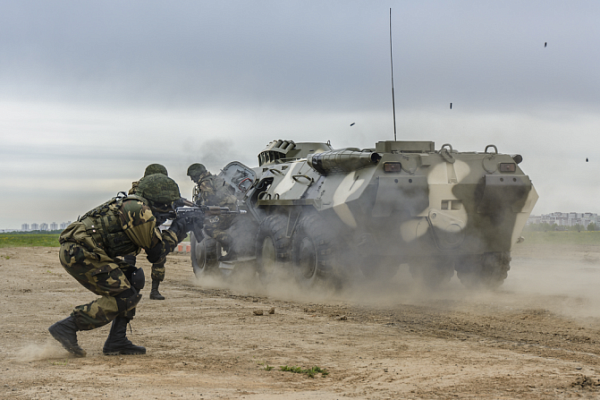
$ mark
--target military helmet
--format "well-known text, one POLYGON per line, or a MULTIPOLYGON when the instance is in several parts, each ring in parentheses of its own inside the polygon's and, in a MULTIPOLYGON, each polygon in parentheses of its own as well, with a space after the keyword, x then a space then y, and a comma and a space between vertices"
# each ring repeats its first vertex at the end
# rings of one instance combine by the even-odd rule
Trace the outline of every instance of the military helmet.
POLYGON ((187 171, 187 175, 190 177, 195 178, 193 177, 198 177, 208 171, 207 170, 203 164, 196 163, 191 165, 190 166, 187 171))
POLYGON ((159 164, 151 164, 147 166, 145 170, 144 177, 154 174, 161 174, 167 176, 168 176, 168 174, 167 170, 163 165, 159 164))
POLYGON ((157 205, 168 205, 181 198, 179 188, 174 180, 162 174, 159 173, 146 176, 140 181, 135 193, 135 194, 144 198, 157 205))

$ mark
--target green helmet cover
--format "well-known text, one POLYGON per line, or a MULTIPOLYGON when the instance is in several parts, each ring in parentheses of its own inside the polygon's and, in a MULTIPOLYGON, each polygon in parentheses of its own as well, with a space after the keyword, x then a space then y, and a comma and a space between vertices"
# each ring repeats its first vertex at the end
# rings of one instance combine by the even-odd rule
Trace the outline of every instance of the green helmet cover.
POLYGON ((187 171, 187 175, 190 177, 197 177, 203 174, 207 171, 204 165, 202 164, 197 163, 190 165, 190 166, 187 171))
POLYGON ((154 203, 163 204, 170 204, 181 198, 179 188, 174 180, 162 174, 159 173, 146 176, 140 181, 135 193, 135 194, 144 198, 154 203))
POLYGON ((147 166, 145 170, 144 177, 154 174, 161 174, 167 176, 168 176, 168 174, 167 170, 163 165, 159 164, 151 164, 147 166))

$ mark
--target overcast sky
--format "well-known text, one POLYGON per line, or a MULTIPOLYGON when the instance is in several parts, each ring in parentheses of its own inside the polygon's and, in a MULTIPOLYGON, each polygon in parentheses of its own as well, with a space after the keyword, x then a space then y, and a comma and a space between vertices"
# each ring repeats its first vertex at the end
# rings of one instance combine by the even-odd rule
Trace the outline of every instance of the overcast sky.
POLYGON ((532 179, 541 197, 533 214, 567 211, 600 213, 600 2, 595 1, 278 1, 20 1, 0 0, 0 228, 20 228, 21 223, 70 221, 130 186, 150 163, 162 163, 179 184, 184 197, 191 197, 192 185, 185 173, 190 163, 203 162, 214 172, 233 159, 255 166, 257 153, 271 140, 330 141, 334 147, 373 147, 376 141, 393 139, 389 46, 389 8, 392 14, 398 140, 434 140, 437 148, 447 142, 460 151, 483 151, 487 144, 496 144, 500 152, 523 155, 522 168, 532 179))

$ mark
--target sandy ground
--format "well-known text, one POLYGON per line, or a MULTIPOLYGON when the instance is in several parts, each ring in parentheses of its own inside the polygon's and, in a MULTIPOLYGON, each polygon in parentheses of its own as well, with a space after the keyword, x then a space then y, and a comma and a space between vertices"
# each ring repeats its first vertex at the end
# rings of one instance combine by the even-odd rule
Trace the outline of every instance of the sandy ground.
MULTIPOLYGON (((600 290, 600 246, 522 246, 513 255, 512 271, 501 289, 492 293, 465 290, 456 279, 432 293, 414 286, 404 267, 390 283, 355 287, 334 295, 304 294, 296 288, 281 284, 267 291, 249 277, 230 277, 231 282, 195 280, 187 255, 169 256, 166 280, 160 288, 167 301, 148 300, 149 283, 128 337, 149 350, 146 356, 103 356, 101 350, 109 327, 79 333, 79 343, 89 352, 87 358, 71 358, 48 334, 47 327, 68 315, 73 306, 92 300, 95 296, 76 283, 60 266, 57 248, 0 248, 0 372, 0 399, 335 399, 406 399, 491 398, 495 399, 600 398, 600 290), (322 367, 330 374, 312 377, 279 370, 283 366, 322 367), (261 310, 267 315, 255 316, 254 310, 261 310)), ((149 263, 139 260, 149 277, 149 263)))

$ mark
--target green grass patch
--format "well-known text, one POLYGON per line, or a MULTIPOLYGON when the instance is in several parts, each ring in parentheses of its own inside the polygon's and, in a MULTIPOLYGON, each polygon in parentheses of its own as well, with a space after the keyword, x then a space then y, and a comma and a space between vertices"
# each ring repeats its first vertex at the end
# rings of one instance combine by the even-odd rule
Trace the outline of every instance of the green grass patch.
POLYGON ((304 369, 300 367, 296 366, 289 366, 285 365, 287 366, 281 366, 280 369, 282 371, 303 374, 305 374, 313 379, 316 374, 321 373, 323 377, 328 375, 330 373, 325 369, 323 369, 317 366, 315 366, 309 369, 304 369))
POLYGON ((581 245, 600 245, 600 231, 583 231, 579 232, 575 231, 550 231, 546 232, 524 232, 525 241, 517 246, 522 246, 542 244, 581 245))
POLYGON ((59 241, 58 241, 60 234, 56 233, 42 234, 26 234, 2 233, 0 236, 0 248, 13 247, 60 247, 59 241))

